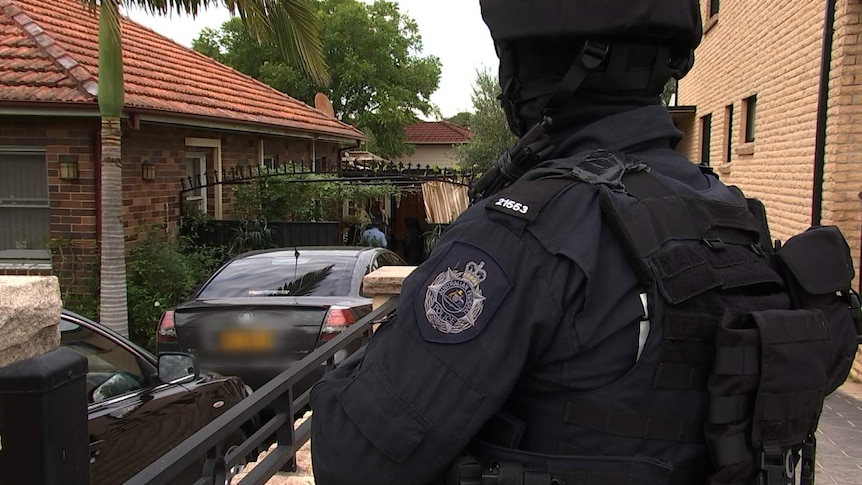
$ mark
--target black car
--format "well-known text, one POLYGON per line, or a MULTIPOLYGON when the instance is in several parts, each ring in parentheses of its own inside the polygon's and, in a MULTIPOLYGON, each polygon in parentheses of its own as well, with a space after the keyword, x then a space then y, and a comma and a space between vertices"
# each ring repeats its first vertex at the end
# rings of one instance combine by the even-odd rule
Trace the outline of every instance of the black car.
MULTIPOLYGON (((301 247, 296 248, 256 251, 238 256, 217 270, 190 300, 163 314, 158 328, 157 337, 159 351, 183 351, 198 355, 202 365, 226 374, 239 376, 253 388, 258 388, 371 311, 372 298, 361 293, 362 278, 379 267, 406 264, 398 255, 384 248, 350 247, 301 247)), ((294 390, 297 394, 308 388, 319 376, 312 374, 307 380, 299 383, 294 390)))
MULTIPOLYGON (((86 376, 89 422, 91 483, 95 485, 121 484, 248 395, 248 390, 240 379, 199 370, 193 358, 187 355, 161 355, 159 359, 110 329, 72 312, 63 311, 61 317, 61 345, 86 356, 89 368, 86 376)), ((255 430, 257 423, 248 423, 243 431, 230 438, 224 449, 240 443, 255 430)), ((195 474, 200 477, 202 465, 188 469, 175 483, 193 483, 195 474)))

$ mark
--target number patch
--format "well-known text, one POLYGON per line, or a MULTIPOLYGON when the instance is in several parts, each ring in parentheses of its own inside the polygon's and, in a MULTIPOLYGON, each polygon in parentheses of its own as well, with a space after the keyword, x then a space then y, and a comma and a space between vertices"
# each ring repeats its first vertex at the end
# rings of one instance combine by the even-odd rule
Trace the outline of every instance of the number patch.
POLYGON ((522 214, 528 214, 529 206, 510 199, 504 198, 499 198, 494 205, 503 207, 522 214))

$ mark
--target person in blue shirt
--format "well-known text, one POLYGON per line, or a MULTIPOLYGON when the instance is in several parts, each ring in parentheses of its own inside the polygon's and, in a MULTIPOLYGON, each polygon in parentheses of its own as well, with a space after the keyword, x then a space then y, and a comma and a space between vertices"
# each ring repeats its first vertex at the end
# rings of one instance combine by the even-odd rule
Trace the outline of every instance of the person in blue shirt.
POLYGON ((379 218, 375 217, 363 233, 362 238, 363 245, 374 247, 388 247, 388 242, 385 234, 381 229, 382 222, 379 218))

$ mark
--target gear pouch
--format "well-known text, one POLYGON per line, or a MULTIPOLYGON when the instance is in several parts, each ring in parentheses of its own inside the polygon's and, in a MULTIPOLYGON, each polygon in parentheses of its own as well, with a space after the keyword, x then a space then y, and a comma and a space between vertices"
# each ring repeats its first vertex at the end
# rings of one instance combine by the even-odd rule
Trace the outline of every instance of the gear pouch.
POLYGON ((850 309, 850 289, 854 275, 853 263, 849 246, 836 226, 815 226, 800 234, 791 238, 776 253, 794 308, 819 310, 822 314, 831 337, 829 352, 831 358, 827 370, 828 380, 825 393, 830 393, 843 383, 849 373, 857 348, 857 338, 853 313, 860 309, 850 309))

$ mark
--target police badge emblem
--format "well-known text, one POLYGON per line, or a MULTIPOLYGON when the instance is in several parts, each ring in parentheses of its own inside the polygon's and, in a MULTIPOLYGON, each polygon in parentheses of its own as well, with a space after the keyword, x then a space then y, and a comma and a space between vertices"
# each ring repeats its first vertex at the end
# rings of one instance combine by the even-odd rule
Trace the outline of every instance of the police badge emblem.
POLYGON ((450 268, 439 274, 427 288, 425 299, 425 314, 434 329, 445 334, 457 334, 474 327, 484 308, 485 298, 479 285, 487 278, 487 273, 484 269, 485 261, 478 263, 470 261, 463 272, 450 268))

